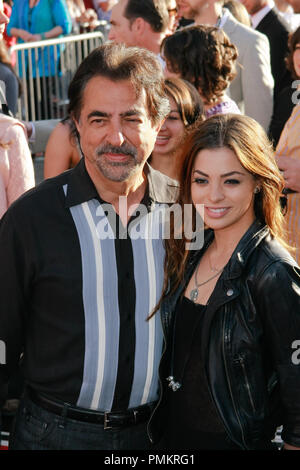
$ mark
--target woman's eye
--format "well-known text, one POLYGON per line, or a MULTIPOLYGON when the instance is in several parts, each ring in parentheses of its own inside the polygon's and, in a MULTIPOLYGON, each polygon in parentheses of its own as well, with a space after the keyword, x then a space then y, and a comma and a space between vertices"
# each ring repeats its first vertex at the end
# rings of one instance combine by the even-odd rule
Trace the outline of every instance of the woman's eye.
POLYGON ((201 178, 195 178, 194 181, 196 184, 204 184, 208 182, 207 179, 201 178))
POLYGON ((235 179, 229 179, 225 181, 225 184, 231 184, 233 185, 240 184, 240 181, 235 179))
POLYGON ((140 119, 136 118, 128 118, 127 117, 126 122, 138 124, 141 122, 140 119))

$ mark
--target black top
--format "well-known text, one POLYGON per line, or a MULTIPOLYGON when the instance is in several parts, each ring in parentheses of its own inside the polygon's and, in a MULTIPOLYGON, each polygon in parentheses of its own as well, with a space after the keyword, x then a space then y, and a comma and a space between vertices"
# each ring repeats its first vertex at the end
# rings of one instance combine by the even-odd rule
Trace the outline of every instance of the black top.
POLYGON ((169 388, 168 393, 169 410, 165 438, 165 446, 170 449, 185 450, 197 449, 203 450, 232 449, 233 447, 228 438, 209 391, 205 370, 201 355, 201 345, 199 339, 201 335, 202 321, 206 311, 206 306, 196 304, 184 296, 178 303, 175 314, 175 321, 173 339, 174 351, 173 355, 174 365, 170 372, 178 382, 182 384, 180 389, 174 392, 169 388))

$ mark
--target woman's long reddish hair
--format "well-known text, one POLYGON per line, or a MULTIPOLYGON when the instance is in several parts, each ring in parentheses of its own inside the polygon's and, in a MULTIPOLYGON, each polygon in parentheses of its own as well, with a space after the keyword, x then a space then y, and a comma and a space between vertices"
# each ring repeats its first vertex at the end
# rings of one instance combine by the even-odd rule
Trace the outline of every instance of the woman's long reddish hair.
MULTIPOLYGON (((255 195, 254 206, 256 218, 267 225, 272 236, 278 239, 286 246, 283 224, 283 215, 280 203, 280 199, 284 186, 284 182, 275 160, 272 145, 268 139, 264 130, 256 121, 249 117, 233 114, 215 115, 202 123, 191 131, 184 148, 180 174, 180 188, 178 200, 183 212, 185 204, 192 204, 191 191, 191 182, 195 159, 201 150, 227 147, 234 152, 242 166, 258 180, 261 190, 255 195)), ((170 239, 165 240, 166 255, 165 262, 165 272, 163 293, 155 312, 159 307, 161 301, 167 294, 175 291, 181 283, 184 276, 189 251, 186 247, 190 241, 185 237, 185 227, 181 223, 181 237, 174 237, 174 228, 171 224, 170 239), (171 281, 171 291, 168 287, 171 281)), ((195 223, 196 211, 193 205, 192 230, 195 230, 195 223)))

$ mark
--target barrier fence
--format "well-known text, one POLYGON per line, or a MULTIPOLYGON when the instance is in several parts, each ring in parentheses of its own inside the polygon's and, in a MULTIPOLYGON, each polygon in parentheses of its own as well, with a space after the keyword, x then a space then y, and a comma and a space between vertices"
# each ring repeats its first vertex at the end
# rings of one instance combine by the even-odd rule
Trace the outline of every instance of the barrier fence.
POLYGON ((18 110, 15 116, 19 119, 27 121, 32 121, 46 119, 60 119, 66 115, 68 102, 67 95, 68 86, 76 70, 83 59, 95 48, 102 44, 105 40, 105 34, 100 31, 68 36, 60 38, 29 43, 19 44, 11 48, 11 53, 16 55, 16 72, 21 81, 22 89, 22 94, 18 101, 18 110))

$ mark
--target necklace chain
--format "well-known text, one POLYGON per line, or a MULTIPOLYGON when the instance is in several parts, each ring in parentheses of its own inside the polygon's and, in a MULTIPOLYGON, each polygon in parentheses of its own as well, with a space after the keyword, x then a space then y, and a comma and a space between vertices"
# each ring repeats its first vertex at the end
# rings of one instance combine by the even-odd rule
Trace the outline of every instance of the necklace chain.
POLYGON ((220 271, 219 269, 212 266, 211 259, 208 253, 208 258, 210 270, 213 272, 220 272, 220 271))
POLYGON ((199 264, 201 263, 199 263, 196 270, 195 277, 195 287, 190 293, 190 299, 195 302, 197 300, 199 293, 198 291, 199 287, 200 287, 206 284, 210 281, 215 278, 222 272, 224 268, 220 269, 221 270, 216 271, 214 275, 208 278, 208 279, 201 283, 198 283, 197 276, 198 276, 199 264))

